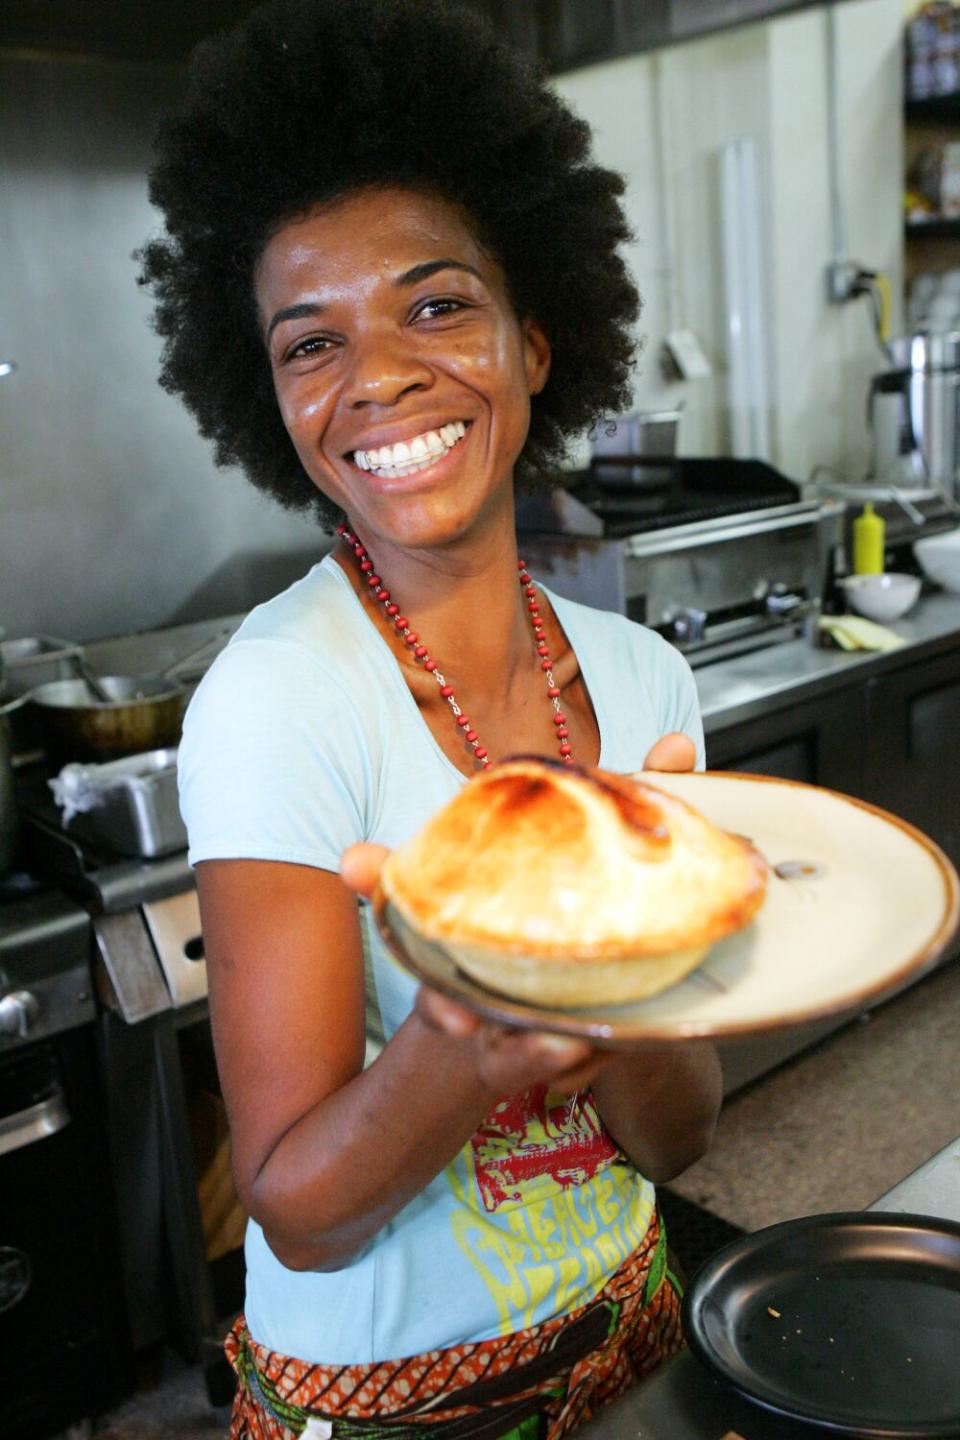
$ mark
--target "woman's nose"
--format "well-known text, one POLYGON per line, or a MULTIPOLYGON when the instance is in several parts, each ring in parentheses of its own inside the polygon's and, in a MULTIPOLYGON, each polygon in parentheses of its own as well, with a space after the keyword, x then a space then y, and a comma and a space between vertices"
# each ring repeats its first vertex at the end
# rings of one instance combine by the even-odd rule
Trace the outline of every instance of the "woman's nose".
POLYGON ((375 405, 391 406, 410 391, 429 388, 433 382, 433 371, 400 337, 377 336, 355 344, 352 367, 345 395, 347 403, 352 406, 375 405))

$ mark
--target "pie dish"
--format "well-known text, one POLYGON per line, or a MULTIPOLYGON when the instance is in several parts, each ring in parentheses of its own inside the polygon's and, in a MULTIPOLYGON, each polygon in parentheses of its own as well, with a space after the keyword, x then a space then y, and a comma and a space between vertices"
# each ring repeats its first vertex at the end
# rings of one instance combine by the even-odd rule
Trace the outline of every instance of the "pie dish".
POLYGON ((465 973, 490 990, 530 1002, 563 1006, 634 1001, 663 991, 697 966, 717 941, 749 924, 764 900, 768 866, 748 840, 717 827, 690 804, 641 778, 522 756, 496 765, 474 778, 386 862, 380 884, 392 905, 421 936, 444 945, 465 973))
POLYGON ((505 997, 474 980, 458 965, 454 948, 422 936, 381 890, 374 903, 377 923, 395 959, 410 975, 487 1019, 505 1025, 584 1037, 612 1048, 706 1037, 729 1038, 757 1035, 835 1015, 851 1015, 889 995, 934 966, 955 936, 960 914, 960 887, 953 865, 933 841, 910 824, 873 805, 822 787, 758 775, 709 772, 644 775, 653 785, 688 801, 722 828, 750 837, 771 868, 766 898, 751 924, 715 944, 699 967, 655 997, 619 1004, 599 1001, 571 1008, 505 997))

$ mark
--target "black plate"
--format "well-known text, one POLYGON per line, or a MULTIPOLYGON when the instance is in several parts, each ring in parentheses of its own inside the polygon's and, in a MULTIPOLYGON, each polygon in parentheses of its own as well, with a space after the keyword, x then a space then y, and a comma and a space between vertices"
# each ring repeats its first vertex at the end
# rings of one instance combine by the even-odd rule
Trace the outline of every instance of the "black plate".
POLYGON ((765 1228, 722 1249, 697 1272, 686 1294, 683 1312, 684 1333, 694 1355, 747 1398, 773 1412, 844 1434, 887 1440, 960 1436, 960 1224, 923 1216, 873 1212, 815 1215, 765 1228))

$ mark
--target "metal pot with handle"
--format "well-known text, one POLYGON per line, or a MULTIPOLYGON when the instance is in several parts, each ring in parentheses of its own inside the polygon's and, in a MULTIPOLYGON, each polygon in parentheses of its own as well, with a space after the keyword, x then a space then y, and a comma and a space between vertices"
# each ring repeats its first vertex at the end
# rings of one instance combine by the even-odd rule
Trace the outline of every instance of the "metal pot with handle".
POLYGON ((107 760, 162 747, 178 745, 187 688, 165 677, 101 676, 102 698, 98 698, 89 682, 83 678, 55 680, 31 690, 14 703, 29 703, 37 709, 46 757, 52 763, 107 760))
POLYGON ((27 691, 2 709, 9 711, 27 703, 36 709, 47 759, 54 766, 73 761, 102 761, 178 745, 188 689, 173 676, 230 631, 225 631, 208 638, 204 643, 154 676, 95 676, 80 659, 81 677, 51 681, 27 691))

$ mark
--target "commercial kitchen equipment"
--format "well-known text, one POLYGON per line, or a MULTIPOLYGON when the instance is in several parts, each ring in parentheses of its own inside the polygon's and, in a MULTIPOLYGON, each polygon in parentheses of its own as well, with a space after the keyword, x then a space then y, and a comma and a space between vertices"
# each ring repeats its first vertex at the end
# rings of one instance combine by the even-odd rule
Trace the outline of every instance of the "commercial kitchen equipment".
POLYGON ((196 889, 184 848, 154 857, 123 856, 86 832, 65 830, 43 767, 19 780, 23 863, 83 906, 91 934, 98 1013, 100 1076, 109 1145, 126 1308, 132 1345, 138 1351, 163 1338, 174 1340, 187 1358, 204 1361, 213 1398, 226 1399, 220 1343, 224 1324, 242 1305, 242 1256, 238 1248, 212 1258, 208 1252, 198 1194, 199 1165, 191 1100, 197 1081, 212 1094, 218 1093, 206 1003, 207 981, 196 889))
POLYGON ((121 1264, 96 1051, 96 1007, 91 978, 91 922, 85 908, 48 885, 19 872, 0 883, 0 1433, 8 1440, 29 1440, 64 1429, 113 1404, 133 1387, 132 1359, 121 1284, 121 1264))
POLYGON ((537 576, 563 596, 624 614, 661 632, 697 665, 794 638, 820 603, 832 549, 843 541, 844 505, 835 498, 802 499, 800 487, 763 462, 714 459, 653 460, 606 457, 560 490, 522 499, 517 507, 524 557, 537 576))
POLYGON ((871 476, 877 483, 892 485, 908 492, 941 492, 951 499, 957 498, 957 473, 960 459, 960 333, 939 333, 930 331, 898 337, 889 342, 892 366, 872 378, 868 408, 872 445, 871 476))

